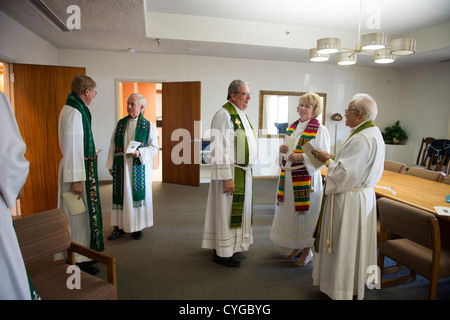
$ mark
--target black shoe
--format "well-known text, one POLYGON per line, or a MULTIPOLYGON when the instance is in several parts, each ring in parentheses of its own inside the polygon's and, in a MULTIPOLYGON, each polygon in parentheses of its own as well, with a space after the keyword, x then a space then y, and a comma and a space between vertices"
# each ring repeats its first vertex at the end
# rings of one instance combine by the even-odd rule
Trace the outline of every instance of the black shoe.
POLYGON ((241 262, 232 257, 228 258, 225 258, 218 256, 214 249, 213 257, 213 261, 216 263, 221 264, 228 267, 239 267, 241 264, 241 262))
POLYGON ((117 228, 119 227, 114 227, 114 229, 112 233, 108 238, 110 240, 114 240, 118 238, 120 236, 126 233, 121 229, 117 228))
POLYGON ((139 240, 142 239, 143 235, 141 231, 135 231, 137 232, 133 232, 132 235, 135 240, 139 240))
POLYGON ((99 269, 96 267, 91 264, 93 263, 87 262, 83 262, 75 264, 83 271, 92 275, 95 275, 99 273, 99 269))

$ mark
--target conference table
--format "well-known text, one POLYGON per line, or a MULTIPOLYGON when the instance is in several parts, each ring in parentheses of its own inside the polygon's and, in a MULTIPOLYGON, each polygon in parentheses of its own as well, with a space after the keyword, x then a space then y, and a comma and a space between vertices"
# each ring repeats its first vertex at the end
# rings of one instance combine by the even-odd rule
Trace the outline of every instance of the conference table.
MULTIPOLYGON (((450 185, 421 178, 406 174, 402 174, 386 170, 385 169, 380 180, 374 188, 377 197, 385 197, 422 209, 437 215, 435 208, 435 206, 444 207, 450 207, 450 203, 446 203, 446 196, 450 194, 450 185)), ((441 218, 450 221, 450 217, 438 215, 441 218)))
MULTIPOLYGON (((446 196, 450 194, 450 185, 421 178, 406 174, 402 174, 387 170, 384 170, 383 174, 379 182, 373 187, 378 198, 383 197, 389 198, 424 210, 437 215, 437 213, 434 207, 436 206, 443 207, 450 207, 450 203, 446 203, 446 196)), ((321 171, 322 176, 326 177, 327 169, 325 166, 321 171)), ((450 221, 450 217, 444 216, 438 216, 441 218, 450 221)))
MULTIPOLYGON (((446 184, 429 180, 406 174, 402 174, 386 170, 385 169, 380 180, 374 188, 377 198, 386 197, 409 205, 413 207, 419 208, 431 213, 435 214, 438 219, 440 227, 441 239, 442 243, 450 247, 450 217, 441 215, 438 215, 434 207, 446 207, 450 208, 450 203, 446 203, 446 196, 450 194, 450 184, 446 184)), ((327 168, 323 168, 321 172, 323 176, 326 176, 327 168)))

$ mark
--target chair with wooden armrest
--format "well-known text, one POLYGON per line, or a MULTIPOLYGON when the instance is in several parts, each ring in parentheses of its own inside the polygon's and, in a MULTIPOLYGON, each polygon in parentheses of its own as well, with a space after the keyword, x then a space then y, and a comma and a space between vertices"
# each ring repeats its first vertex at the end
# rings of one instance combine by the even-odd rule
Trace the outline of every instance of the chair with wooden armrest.
POLYGON ((401 163, 399 162, 387 160, 385 160, 384 165, 384 169, 402 174, 404 174, 405 173, 407 168, 406 164, 401 163))
POLYGON ((444 172, 430 170, 418 167, 408 168, 407 173, 408 175, 412 175, 418 177, 438 182, 442 182, 445 176, 444 172))
POLYGON ((441 247, 440 233, 438 221, 434 215, 426 211, 386 198, 381 198, 376 201, 380 215, 381 227, 380 241, 378 257, 378 266, 381 271, 381 288, 404 283, 414 281, 417 273, 430 280, 429 294, 428 299, 436 299, 438 280, 440 278, 450 277, 450 251, 441 247), (389 268, 384 267, 385 256, 410 269, 410 275, 383 280, 383 276, 389 268), (388 239, 388 233, 394 233, 399 235, 403 238, 397 239, 388 239))
POLYGON ((112 300, 117 299, 117 292, 115 259, 106 255, 76 243, 72 242, 71 234, 66 215, 60 208, 51 210, 16 219, 14 223, 25 266, 41 260, 60 252, 67 251, 68 264, 59 264, 35 275, 30 275, 30 279, 36 291, 42 300, 112 300), (68 288, 68 278, 72 276, 73 272, 68 272, 70 265, 75 265, 75 253, 83 255, 107 266, 107 281, 80 270, 80 288, 68 288))

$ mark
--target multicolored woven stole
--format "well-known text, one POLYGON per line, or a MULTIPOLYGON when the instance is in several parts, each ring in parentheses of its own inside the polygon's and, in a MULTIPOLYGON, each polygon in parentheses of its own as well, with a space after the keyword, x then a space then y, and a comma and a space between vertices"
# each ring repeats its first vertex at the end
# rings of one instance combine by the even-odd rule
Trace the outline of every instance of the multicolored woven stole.
MULTIPOLYGON (((308 211, 310 202, 311 177, 304 166, 302 167, 291 171, 295 204, 295 211, 308 211)), ((321 123, 315 118, 310 120, 299 139, 298 143, 294 152, 297 153, 303 153, 302 146, 310 140, 315 139, 321 123)), ((284 199, 285 177, 285 169, 281 168, 278 190, 277 195, 277 200, 282 203, 284 199)), ((287 135, 291 135, 295 130, 300 120, 295 121, 286 132, 287 135)), ((282 163, 284 168, 286 165, 286 161, 283 157, 282 163)), ((292 167, 302 164, 300 163, 292 163, 292 167)))
POLYGON ((90 248, 100 252, 104 251, 103 231, 102 222, 102 214, 98 182, 97 163, 97 158, 95 146, 91 129, 91 113, 80 97, 73 92, 67 96, 66 104, 76 109, 81 113, 82 117, 85 167, 86 177, 85 186, 87 201, 87 205, 89 213, 91 234, 90 241, 90 248))
MULTIPOLYGON (((248 166, 249 154, 248 142, 244 127, 242 124, 242 120, 233 105, 229 102, 223 106, 229 113, 234 127, 235 137, 235 152, 241 151, 241 153, 236 155, 238 165, 244 167, 248 166), (242 152, 242 148, 236 147, 245 144, 245 152, 242 152)), ((242 227, 242 219, 245 196, 245 170, 235 167, 234 184, 235 182, 235 191, 233 195, 233 199, 230 228, 234 229, 242 227)), ((253 225, 253 201, 252 204, 252 210, 251 221, 253 225)), ((247 117, 248 122, 253 130, 253 128, 247 117)))
MULTIPOLYGON (((139 157, 133 158, 132 185, 133 207, 135 208, 140 207, 145 205, 145 165, 141 163, 139 157)), ((113 210, 123 210, 124 180, 124 155, 122 154, 114 157, 113 166, 113 210)), ((133 140, 141 143, 140 147, 146 147, 148 141, 150 126, 150 122, 147 120, 140 114, 137 122, 135 135, 133 140)), ((124 138, 129 117, 128 116, 119 121, 115 133, 115 153, 123 153, 127 146, 124 146, 124 138)))

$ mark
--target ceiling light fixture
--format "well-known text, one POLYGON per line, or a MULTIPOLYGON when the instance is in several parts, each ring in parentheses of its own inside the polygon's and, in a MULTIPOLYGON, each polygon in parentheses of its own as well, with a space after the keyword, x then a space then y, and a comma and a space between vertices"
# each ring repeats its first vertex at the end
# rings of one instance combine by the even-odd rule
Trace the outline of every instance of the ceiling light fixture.
POLYGON ((416 40, 409 38, 402 38, 391 40, 388 47, 388 36, 383 32, 379 32, 361 35, 360 36, 361 21, 362 0, 360 0, 360 10, 359 19, 358 40, 355 49, 341 48, 339 38, 324 38, 318 39, 316 48, 312 48, 309 53, 310 61, 318 62, 329 61, 330 54, 337 53, 337 63, 340 65, 352 65, 357 63, 357 53, 372 54, 374 58, 374 62, 383 64, 387 63, 391 63, 395 61, 397 55, 409 55, 415 53, 416 45, 416 40))

